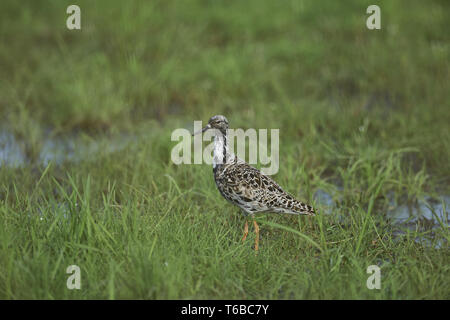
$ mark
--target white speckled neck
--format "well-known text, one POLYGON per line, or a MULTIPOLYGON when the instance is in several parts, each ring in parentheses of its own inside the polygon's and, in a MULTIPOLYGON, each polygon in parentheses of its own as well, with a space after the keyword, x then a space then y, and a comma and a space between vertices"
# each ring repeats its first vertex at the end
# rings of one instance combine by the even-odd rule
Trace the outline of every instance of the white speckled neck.
POLYGON ((214 169, 218 165, 223 164, 227 161, 228 153, 228 148, 227 137, 220 131, 215 129, 214 144, 213 166, 214 169))

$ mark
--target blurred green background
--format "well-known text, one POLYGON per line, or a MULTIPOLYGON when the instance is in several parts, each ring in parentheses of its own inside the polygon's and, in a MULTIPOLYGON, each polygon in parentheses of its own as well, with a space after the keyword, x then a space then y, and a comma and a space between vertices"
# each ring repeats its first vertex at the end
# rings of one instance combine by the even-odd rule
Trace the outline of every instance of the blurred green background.
POLYGON ((26 138, 39 136, 42 125, 57 132, 78 130, 101 131, 115 129, 130 130, 140 123, 155 119, 159 124, 172 126, 172 119, 208 119, 211 115, 221 113, 232 119, 232 125, 247 127, 283 127, 285 138, 295 133, 307 135, 315 129, 328 136, 350 136, 365 122, 370 123, 369 138, 389 146, 415 146, 420 148, 419 161, 428 160, 429 169, 447 177, 449 172, 449 65, 449 37, 446 24, 450 6, 447 1, 433 1, 426 5, 419 1, 379 1, 382 17, 382 30, 366 29, 366 9, 371 1, 289 1, 281 3, 274 1, 84 1, 77 2, 81 8, 82 30, 66 29, 66 9, 71 1, 2 1, 0 37, 0 114, 2 125, 9 124, 16 133, 26 138))

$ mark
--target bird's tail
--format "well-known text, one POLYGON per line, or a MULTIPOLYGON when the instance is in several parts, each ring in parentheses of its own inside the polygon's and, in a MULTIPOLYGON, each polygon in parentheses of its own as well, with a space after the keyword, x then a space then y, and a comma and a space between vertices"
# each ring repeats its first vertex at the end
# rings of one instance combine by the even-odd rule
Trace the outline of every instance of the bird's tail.
POLYGON ((311 206, 307 204, 300 201, 295 201, 295 202, 292 207, 293 211, 298 214, 308 215, 313 216, 315 215, 317 211, 311 206))

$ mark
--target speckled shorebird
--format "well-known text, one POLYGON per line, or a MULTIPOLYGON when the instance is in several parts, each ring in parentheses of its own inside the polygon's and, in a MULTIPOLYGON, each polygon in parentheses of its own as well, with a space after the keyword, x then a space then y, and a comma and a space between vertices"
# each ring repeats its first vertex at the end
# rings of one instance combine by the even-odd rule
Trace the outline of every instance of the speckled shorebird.
MULTIPOLYGON (((207 125, 198 132, 192 133, 195 135, 210 129, 215 129, 214 138, 213 170, 215 182, 222 196, 227 200, 241 208, 245 216, 251 215, 253 217, 255 213, 268 212, 296 214, 310 215, 311 216, 315 214, 315 210, 310 206, 302 202, 297 200, 286 192, 273 180, 239 158, 228 150, 227 137, 227 131, 229 127, 228 121, 224 115, 217 115, 210 118, 207 125)), ((255 242, 255 250, 259 249, 259 226, 253 218, 253 221, 256 235, 255 242)), ((248 221, 246 219, 242 241, 245 241, 248 234, 248 221)))

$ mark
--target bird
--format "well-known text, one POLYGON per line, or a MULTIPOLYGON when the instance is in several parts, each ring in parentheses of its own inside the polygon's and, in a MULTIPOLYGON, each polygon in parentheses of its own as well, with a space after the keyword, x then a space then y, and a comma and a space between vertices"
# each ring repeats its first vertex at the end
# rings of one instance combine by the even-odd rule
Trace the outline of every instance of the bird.
POLYGON ((203 133, 208 130, 214 130, 214 145, 212 162, 214 179, 217 187, 220 193, 226 200, 239 207, 246 217, 242 242, 246 240, 248 233, 248 216, 252 217, 256 236, 254 249, 258 252, 259 246, 259 227, 254 217, 256 213, 270 212, 313 216, 317 213, 313 207, 296 199, 291 195, 282 189, 273 179, 266 175, 256 168, 251 166, 243 160, 239 158, 229 150, 227 135, 229 128, 229 123, 226 117, 222 115, 216 115, 210 118, 206 126, 197 132, 192 133, 192 136, 203 133))

